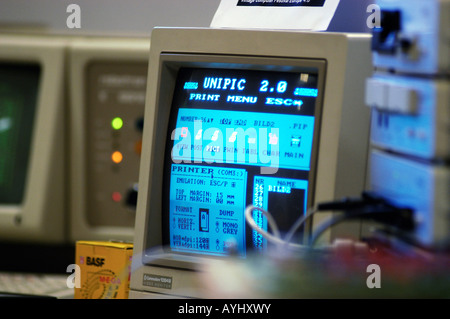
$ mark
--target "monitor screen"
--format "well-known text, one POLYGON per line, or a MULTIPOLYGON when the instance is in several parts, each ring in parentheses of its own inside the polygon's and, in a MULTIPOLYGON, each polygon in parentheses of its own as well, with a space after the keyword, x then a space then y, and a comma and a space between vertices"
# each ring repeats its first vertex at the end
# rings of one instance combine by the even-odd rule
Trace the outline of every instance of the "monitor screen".
MULTIPOLYGON (((205 67, 180 67, 176 78, 166 140, 163 181, 162 215, 163 221, 163 245, 172 252, 222 256, 235 252, 244 258, 247 251, 266 251, 268 243, 260 234, 246 226, 244 211, 249 204, 270 211, 281 232, 287 232, 297 219, 305 214, 313 192, 315 151, 314 144, 320 123, 319 84, 319 69, 323 61, 299 61, 287 71, 280 67, 256 65, 249 69, 246 65, 229 64, 221 68, 205 67)), ((260 211, 255 210, 252 216, 259 227, 268 230, 267 220, 260 211)))
POLYGON ((30 151, 31 142, 37 103, 39 81, 40 77, 40 66, 32 64, 10 64, 2 63, 0 66, 0 203, 17 205, 22 203, 24 194, 29 163, 30 151))

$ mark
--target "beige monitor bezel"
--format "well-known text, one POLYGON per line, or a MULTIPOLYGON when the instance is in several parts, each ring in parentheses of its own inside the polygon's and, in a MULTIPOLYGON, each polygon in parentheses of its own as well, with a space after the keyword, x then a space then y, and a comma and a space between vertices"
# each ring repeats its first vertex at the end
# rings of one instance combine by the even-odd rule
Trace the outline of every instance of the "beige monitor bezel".
MULTIPOLYGON (((196 272, 179 268, 194 268, 210 258, 196 257, 188 258, 164 254, 159 248, 154 252, 145 252, 147 235, 152 236, 147 232, 148 214, 155 212, 154 203, 150 202, 152 190, 152 181, 156 174, 161 174, 162 170, 152 165, 155 160, 153 152, 157 138, 166 139, 158 135, 157 124, 159 99, 160 59, 164 53, 179 54, 240 56, 249 58, 254 56, 283 58, 320 59, 326 60, 327 64, 321 123, 319 154, 328 154, 318 158, 316 173, 315 203, 331 200, 345 196, 358 196, 365 187, 366 164, 368 145, 370 112, 364 104, 364 81, 372 72, 370 44, 370 35, 310 32, 187 28, 157 28, 152 31, 146 105, 143 150, 141 160, 138 203, 135 230, 130 297, 147 297, 148 292, 174 296, 199 296, 197 292, 190 289, 196 287, 196 272), (147 287, 142 280, 146 274, 171 277, 171 288, 157 287, 147 287), (165 265, 154 266, 151 258, 165 261, 165 265), (361 134, 354 134, 355 130, 361 134)), ((322 214, 313 220, 318 223, 329 217, 329 214, 322 214)), ((322 239, 326 240, 331 238, 329 231, 322 239)))
POLYGON ((54 243, 63 243, 66 239, 66 191, 65 184, 66 180, 65 171, 65 125, 64 121, 65 105, 65 60, 67 41, 55 37, 2 34, 0 38, 0 60, 9 63, 33 63, 41 66, 41 73, 36 112, 32 136, 31 149, 23 203, 19 205, 0 205, 0 238, 15 241, 54 243))

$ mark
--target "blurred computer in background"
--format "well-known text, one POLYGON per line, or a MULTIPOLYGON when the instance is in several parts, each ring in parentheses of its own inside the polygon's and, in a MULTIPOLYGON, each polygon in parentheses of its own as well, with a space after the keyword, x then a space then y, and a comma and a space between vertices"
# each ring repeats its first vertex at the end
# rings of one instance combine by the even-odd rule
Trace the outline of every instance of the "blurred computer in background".
POLYGON ((373 192, 391 201, 396 205, 410 209, 413 213, 414 228, 408 232, 389 234, 385 234, 386 237, 400 238, 414 245, 433 249, 448 246, 450 235, 450 170, 449 166, 450 152, 450 87, 449 83, 450 65, 449 26, 450 0, 426 1, 394 1, 378 0, 377 4, 381 10, 381 27, 374 29, 372 43, 373 59, 376 72, 367 80, 366 95, 366 103, 372 108, 370 170, 369 175, 370 187, 373 192))
POLYGON ((149 39, 137 38, 118 38, 86 37, 70 41, 68 61, 68 85, 70 101, 69 123, 70 131, 70 146, 68 159, 70 170, 68 182, 70 198, 70 213, 69 224, 71 240, 125 240, 129 241, 133 239, 139 172, 147 75, 149 47, 149 39))
POLYGON ((0 36, 0 65, 1 69, 0 148, 0 237, 5 240, 29 242, 63 243, 83 239, 107 239, 132 240, 133 234, 142 133, 149 45, 149 40, 141 38, 129 39, 109 37, 65 37, 15 34, 0 36))
POLYGON ((63 243, 67 238, 67 219, 65 215, 67 195, 65 189, 66 177, 66 137, 65 116, 67 111, 64 91, 65 81, 65 58, 67 41, 43 36, 9 35, 0 35, 0 240, 13 241, 51 243, 63 243))

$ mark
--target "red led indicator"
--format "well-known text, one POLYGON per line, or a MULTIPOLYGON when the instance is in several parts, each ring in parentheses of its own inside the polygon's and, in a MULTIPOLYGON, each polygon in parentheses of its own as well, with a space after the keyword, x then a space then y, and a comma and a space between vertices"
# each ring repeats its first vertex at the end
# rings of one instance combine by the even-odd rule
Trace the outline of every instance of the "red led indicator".
POLYGON ((120 192, 113 192, 112 195, 112 200, 115 202, 120 202, 122 198, 122 196, 120 192))

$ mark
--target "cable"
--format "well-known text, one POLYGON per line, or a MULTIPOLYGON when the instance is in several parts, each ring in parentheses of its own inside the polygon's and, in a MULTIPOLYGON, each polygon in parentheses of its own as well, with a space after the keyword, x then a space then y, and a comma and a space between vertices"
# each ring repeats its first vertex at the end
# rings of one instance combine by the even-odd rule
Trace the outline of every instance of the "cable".
POLYGON ((315 209, 309 209, 307 213, 299 218, 297 220, 293 225, 286 235, 285 239, 282 239, 276 223, 273 217, 269 212, 262 208, 251 205, 248 205, 245 211, 245 216, 246 220, 251 228, 260 234, 266 239, 270 242, 275 244, 280 245, 284 248, 306 248, 307 246, 299 244, 295 244, 290 242, 293 236, 298 229, 315 213, 315 209), (270 227, 275 234, 273 235, 264 230, 256 224, 252 216, 254 210, 260 211, 267 219, 268 223, 270 227))
POLYGON ((250 205, 245 209, 245 216, 246 220, 252 229, 260 234, 269 241, 274 243, 279 244, 283 243, 281 236, 275 221, 270 213, 262 208, 250 205), (260 211, 267 219, 268 223, 270 227, 275 234, 273 235, 264 230, 256 224, 255 220, 253 219, 252 214, 254 210, 260 211))
POLYGON ((330 228, 339 223, 349 219, 347 215, 342 215, 338 217, 333 217, 325 221, 319 225, 313 233, 310 239, 309 244, 310 247, 314 247, 315 244, 320 236, 329 228, 330 228))
POLYGON ((410 231, 415 228, 415 224, 413 216, 413 210, 406 207, 399 207, 391 203, 385 199, 374 195, 368 192, 364 192, 361 199, 346 199, 339 201, 326 203, 319 205, 319 210, 336 210, 344 212, 341 216, 331 218, 318 226, 312 235, 309 244, 312 248, 320 236, 329 228, 343 221, 358 218, 373 220, 386 226, 390 226, 396 228, 396 232, 399 233, 406 231, 410 231))
POLYGON ((250 205, 245 209, 245 217, 251 228, 260 234, 268 241, 284 248, 312 248, 315 244, 320 236, 328 229, 341 222, 357 218, 369 219, 374 220, 385 225, 392 226, 404 231, 409 231, 414 229, 413 211, 408 208, 398 207, 390 203, 386 200, 364 191, 361 198, 354 199, 346 198, 342 200, 322 203, 315 208, 311 208, 293 224, 284 239, 281 236, 276 223, 272 215, 263 208, 250 205), (314 231, 307 245, 297 244, 291 243, 292 238, 299 228, 304 225, 306 221, 319 211, 337 211, 343 211, 343 214, 337 217, 335 216, 320 224, 314 231), (258 210, 267 218, 268 224, 274 234, 271 234, 257 225, 252 216, 253 210, 258 210))

